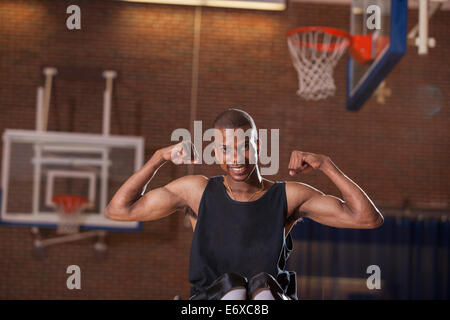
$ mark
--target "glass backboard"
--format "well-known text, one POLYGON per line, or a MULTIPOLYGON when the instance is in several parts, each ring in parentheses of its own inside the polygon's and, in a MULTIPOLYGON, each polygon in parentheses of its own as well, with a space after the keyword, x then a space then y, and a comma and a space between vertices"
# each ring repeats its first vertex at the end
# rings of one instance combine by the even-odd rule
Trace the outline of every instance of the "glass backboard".
POLYGON ((363 59, 358 59, 353 56, 349 57, 348 65, 347 106, 347 110, 359 110, 406 52, 407 24, 407 0, 353 0, 351 5, 350 20, 350 33, 355 37, 361 37, 367 52, 363 59))
POLYGON ((103 213, 106 206, 119 187, 135 172, 143 165, 144 140, 142 137, 116 136, 104 136, 100 134, 93 134, 58 132, 47 132, 27 130, 16 130, 8 129, 3 133, 2 190, 0 223, 7 224, 33 226, 56 227, 61 219, 52 200, 55 195, 74 195, 84 197, 91 203, 90 207, 83 211, 81 226, 90 229, 119 230, 138 230, 141 224, 133 221, 129 222, 114 221, 106 218, 103 213))

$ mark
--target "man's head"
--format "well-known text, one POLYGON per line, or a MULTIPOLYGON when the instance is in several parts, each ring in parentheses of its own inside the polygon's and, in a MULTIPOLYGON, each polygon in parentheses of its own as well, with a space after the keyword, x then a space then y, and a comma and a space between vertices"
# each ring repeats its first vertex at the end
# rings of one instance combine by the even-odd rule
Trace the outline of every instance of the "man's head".
POLYGON ((213 124, 215 131, 215 155, 220 164, 221 168, 235 181, 245 181, 253 172, 257 166, 258 138, 257 129, 253 119, 247 112, 237 109, 228 109, 217 116, 213 124))

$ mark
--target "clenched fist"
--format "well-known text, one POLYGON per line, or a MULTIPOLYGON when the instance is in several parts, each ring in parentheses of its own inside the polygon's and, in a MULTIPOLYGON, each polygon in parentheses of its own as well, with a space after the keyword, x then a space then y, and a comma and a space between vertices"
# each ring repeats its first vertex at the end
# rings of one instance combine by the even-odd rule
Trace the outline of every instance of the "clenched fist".
POLYGON ((189 141, 184 141, 177 144, 160 149, 159 151, 161 155, 164 160, 173 162, 175 164, 188 164, 199 163, 199 156, 196 150, 194 145, 189 141))
POLYGON ((320 169, 329 159, 327 156, 300 151, 294 150, 291 155, 288 167, 290 176, 293 176, 298 173, 307 173, 315 169, 320 169))

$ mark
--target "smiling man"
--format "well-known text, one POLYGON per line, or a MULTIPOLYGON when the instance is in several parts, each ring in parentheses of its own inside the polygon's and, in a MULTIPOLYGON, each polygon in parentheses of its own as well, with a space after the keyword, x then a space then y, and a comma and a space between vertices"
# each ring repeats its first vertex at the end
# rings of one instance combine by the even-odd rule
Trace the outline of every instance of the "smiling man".
POLYGON ((194 233, 190 255, 189 280, 192 284, 190 299, 229 299, 240 300, 297 299, 295 273, 286 269, 286 262, 292 249, 290 231, 296 222, 304 216, 322 224, 340 228, 371 229, 383 224, 383 217, 364 191, 338 169, 328 156, 296 150, 292 151, 289 163, 286 168, 291 176, 315 170, 321 171, 335 184, 342 194, 342 199, 329 195, 301 182, 283 182, 271 181, 262 177, 258 164, 259 142, 255 124, 249 113, 236 109, 230 109, 217 116, 214 122, 215 134, 214 154, 224 174, 209 178, 200 175, 184 176, 141 196, 141 190, 166 160, 177 163, 188 154, 181 143, 158 150, 142 168, 127 180, 114 196, 105 211, 107 218, 122 221, 148 221, 163 218, 182 208, 188 212, 194 233), (235 131, 251 133, 246 135, 235 135, 235 131))

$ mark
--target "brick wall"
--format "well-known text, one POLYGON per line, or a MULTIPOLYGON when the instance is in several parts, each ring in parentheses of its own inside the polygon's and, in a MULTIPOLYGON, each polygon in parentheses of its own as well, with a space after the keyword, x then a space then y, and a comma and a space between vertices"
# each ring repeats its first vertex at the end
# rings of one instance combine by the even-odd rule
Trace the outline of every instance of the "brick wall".
MULTIPOLYGON (((346 59, 336 67, 335 76, 338 90, 334 98, 318 102, 305 102, 296 97, 297 78, 291 62, 284 36, 289 29, 303 25, 327 25, 348 29, 348 7, 305 4, 291 4, 284 13, 212 8, 204 8, 202 14, 197 119, 209 125, 217 113, 229 107, 240 107, 252 114, 259 128, 280 128, 281 168, 276 180, 291 180, 285 168, 291 151, 297 149, 329 155, 342 170, 365 190, 378 206, 398 207, 408 198, 413 207, 449 207, 449 102, 450 75, 446 63, 450 54, 450 12, 439 12, 431 21, 430 31, 439 44, 428 56, 418 57, 416 48, 409 47, 406 55, 386 81, 394 93, 383 106, 371 98, 361 111, 354 113, 345 111, 346 59), (440 111, 432 115, 436 106, 441 106, 440 111)), ((172 129, 189 127, 194 15, 194 8, 183 6, 150 5, 113 1, 1 1, 0 9, 0 131, 9 128, 34 129, 36 87, 43 84, 42 67, 55 66, 60 71, 54 82, 49 129, 54 130, 97 133, 101 131, 102 94, 105 84, 100 72, 105 69, 118 70, 113 101, 112 134, 145 136, 147 159, 158 148, 169 144, 172 129), (78 3, 82 12, 82 31, 70 31, 65 27, 66 7, 78 3)), ((28 228, 0 227, 0 298, 105 299, 119 298, 150 299, 171 299, 176 293, 187 299, 189 288, 187 275, 191 230, 185 227, 183 215, 175 214, 163 220, 144 224, 143 231, 136 233, 115 233, 108 236, 109 253, 106 259, 95 261, 90 241, 50 247, 44 260, 34 260, 31 255, 32 241, 28 228), (68 291, 65 286, 65 268, 71 264, 80 265, 82 272, 82 291, 68 291)), ((331 194, 339 196, 338 190, 321 173, 297 178, 331 194)), ((163 169, 152 184, 159 185, 187 173, 186 167, 171 166, 163 169)), ((220 170, 203 165, 195 168, 195 172, 210 175, 220 174, 220 170)), ((410 11, 410 27, 417 21, 417 11, 410 11)))

